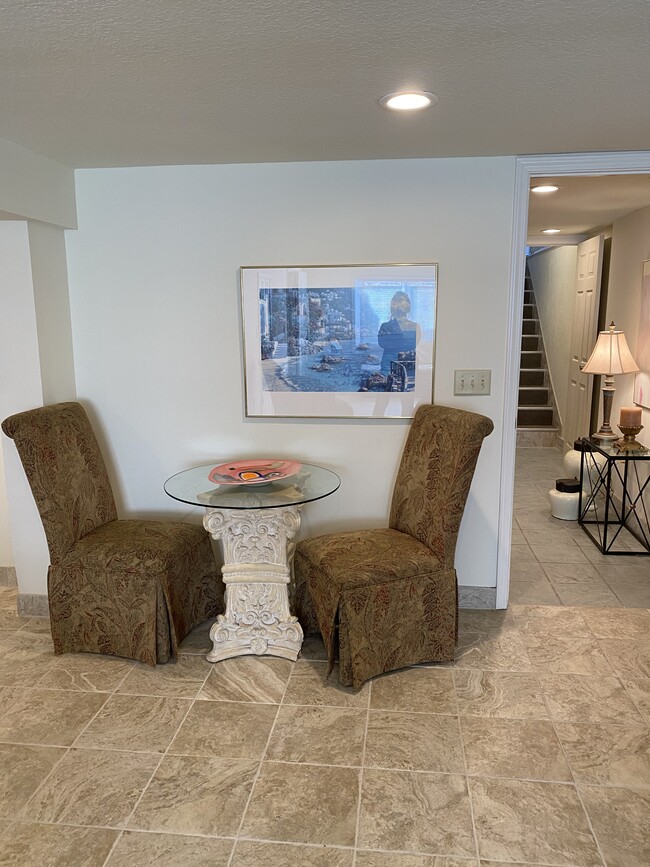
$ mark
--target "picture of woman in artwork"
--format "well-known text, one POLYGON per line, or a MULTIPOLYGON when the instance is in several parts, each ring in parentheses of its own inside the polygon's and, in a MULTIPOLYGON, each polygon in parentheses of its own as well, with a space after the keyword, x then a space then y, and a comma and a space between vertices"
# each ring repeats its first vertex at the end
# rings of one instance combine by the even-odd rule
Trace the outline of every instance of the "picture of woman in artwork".
POLYGON ((391 371, 391 361, 398 361, 398 353, 409 352, 414 352, 420 337, 420 329, 418 324, 409 318, 411 307, 410 299, 406 292, 399 290, 392 296, 390 310, 390 319, 380 325, 377 341, 383 352, 381 363, 381 374, 388 375, 391 371))

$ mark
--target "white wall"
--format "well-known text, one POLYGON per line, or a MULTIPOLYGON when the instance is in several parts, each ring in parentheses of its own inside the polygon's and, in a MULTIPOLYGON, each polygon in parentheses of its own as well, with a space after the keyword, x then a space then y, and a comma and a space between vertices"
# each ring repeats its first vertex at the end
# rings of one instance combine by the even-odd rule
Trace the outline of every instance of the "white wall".
MULTIPOLYGON (((1 221, 0 226, 0 298, 3 315, 0 324, 0 370, 2 374, 2 393, 0 397, 0 420, 13 413, 54 402, 73 399, 76 395, 67 278, 65 241, 63 229, 49 224, 24 221, 1 221)), ((16 566, 21 593, 42 593, 49 558, 40 519, 13 444, 4 437, 0 450, 0 566, 16 566)))
MULTIPOLYGON (((624 330, 633 357, 636 352, 640 314, 642 262, 650 257, 650 206, 615 221, 613 227, 609 287, 607 305, 607 322, 614 320, 618 329, 624 330)), ((617 431, 620 406, 633 406, 634 375, 615 377, 616 390, 611 417, 613 430, 617 431)), ((650 447, 650 410, 643 409, 642 418, 644 429, 637 438, 640 442, 650 447)), ((599 417, 602 418, 602 397, 599 417)))
MULTIPOLYGON (((66 269, 62 227, 76 227, 76 210, 73 169, 0 138, 0 310, 0 417, 41 404, 44 399, 60 399, 57 395, 74 393, 70 327, 65 328, 65 317, 68 310, 66 269), (45 380, 41 382, 39 335, 44 349, 43 363, 45 380), (27 220, 42 222, 28 224, 27 220)), ((22 592, 42 592, 44 540, 41 524, 20 470, 13 446, 4 437, 0 454, 0 566, 28 564, 22 571, 24 581, 40 589, 22 592), (14 522, 19 537, 11 539, 9 504, 19 517, 14 522), (13 465, 4 469, 4 451, 13 465), (30 549, 37 548, 36 559, 30 549)))
POLYGON ((3 451, 0 446, 0 567, 12 567, 14 563, 13 551, 10 532, 8 503, 6 493, 6 486, 3 451))
POLYGON ((76 227, 76 214, 73 169, 35 153, 4 139, 0 139, 0 211, 18 218, 37 220, 65 227, 76 227))
POLYGON ((241 265, 365 263, 438 261, 440 265, 435 386, 435 401, 484 413, 494 418, 496 430, 485 444, 461 531, 457 565, 461 585, 495 585, 505 353, 515 158, 464 159, 144 168, 77 171, 79 230, 67 234, 72 323, 78 395, 89 406, 106 447, 122 512, 178 514, 161 488, 166 477, 189 465, 246 455, 289 456, 329 466, 343 477, 339 493, 304 508, 302 535, 346 528, 383 525, 386 520, 394 475, 408 426, 404 421, 252 420, 244 417, 238 269, 241 265), (491 368, 491 397, 454 398, 453 373, 456 368, 491 368))
MULTIPOLYGON (((25 221, 0 221, 0 301, 3 314, 0 320, 0 368, 2 379, 0 398, 0 419, 17 412, 57 401, 74 399, 76 395, 68 292, 64 233, 61 227, 25 221)), ((0 546, 0 566, 16 566, 20 593, 44 593, 49 557, 39 516, 13 443, 3 436, 0 452, 0 546)))
POLYGON ((566 407, 568 388, 571 331, 573 316, 574 297, 577 257, 577 246, 562 246, 543 251, 528 258, 528 265, 533 284, 548 363, 549 375, 555 396, 558 413, 562 422, 566 419, 566 407))
MULTIPOLYGON (((1 221, 0 226, 0 300, 3 313, 0 322, 0 370, 3 374, 0 398, 0 420, 16 412, 59 401, 74 399, 76 395, 67 278, 65 242, 63 229, 48 224, 23 221, 1 221)), ((3 436, 0 459, 0 566, 16 565, 20 593, 44 593, 49 557, 40 518, 13 443, 3 436)))
MULTIPOLYGON (((42 388, 28 229, 26 222, 5 222, 0 222, 0 332, 0 368, 2 379, 0 391, 0 420, 16 412, 42 405, 42 388)), ((2 434, 2 446, 9 512, 1 517, 6 528, 11 530, 11 550, 0 552, 1 565, 15 565, 21 593, 44 593, 49 558, 42 525, 18 455, 12 441, 2 434), (12 563, 5 561, 11 557, 12 563)))
POLYGON ((29 222, 28 232, 42 387, 43 404, 48 404, 72 399, 75 395, 75 381, 67 274, 66 253, 64 233, 59 227, 41 223, 29 222))

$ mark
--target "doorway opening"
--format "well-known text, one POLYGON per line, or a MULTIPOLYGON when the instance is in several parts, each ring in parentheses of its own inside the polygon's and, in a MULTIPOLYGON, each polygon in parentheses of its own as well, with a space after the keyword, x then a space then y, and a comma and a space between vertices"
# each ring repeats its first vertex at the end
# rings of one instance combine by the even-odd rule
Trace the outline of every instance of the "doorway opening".
MULTIPOLYGON (((521 555, 528 550, 534 554, 528 538, 523 532, 518 518, 512 519, 516 495, 519 502, 544 497, 543 490, 548 482, 548 490, 563 471, 561 442, 544 454, 531 454, 528 468, 523 470, 520 462, 518 469, 519 478, 515 475, 516 431, 514 420, 517 414, 521 338, 526 246, 554 248, 558 245, 541 234, 527 234, 530 178, 552 178, 562 184, 573 178, 597 181, 612 176, 642 175, 649 188, 650 152, 633 154, 610 154, 525 157, 518 160, 517 171, 511 281, 509 335, 502 477, 497 594, 497 607, 506 607, 509 597, 509 583, 511 568, 514 577, 522 566, 521 555), (511 529, 513 545, 528 546, 519 550, 511 549, 511 529), (528 485, 522 482, 522 471, 527 478, 528 485)), ((568 569, 563 575, 571 580, 562 581, 562 570, 552 570, 557 584, 578 584, 577 573, 583 572, 584 576, 603 579, 603 584, 593 580, 593 590, 600 589, 603 602, 608 599, 614 604, 608 590, 620 605, 624 603, 596 568, 592 571, 591 550, 584 546, 593 544, 580 529, 579 534, 564 551, 565 557, 572 557, 583 569, 568 569)), ((535 557, 536 562, 528 560, 527 567, 539 566, 538 576, 545 578, 544 592, 550 584, 553 595, 548 597, 551 604, 579 604, 580 595, 587 592, 584 588, 570 592, 568 587, 561 587, 564 603, 555 591, 542 561, 535 557)), ((535 544, 538 553, 545 557, 545 542, 555 550, 552 556, 558 558, 558 540, 548 542, 553 523, 545 528, 547 534, 537 533, 535 544)), ((621 570, 619 558, 604 557, 603 568, 621 570)), ((563 241, 583 241, 585 233, 575 233, 576 238, 568 231, 563 233, 563 241)), ((626 562, 636 561, 636 567, 647 571, 648 559, 626 558, 626 562)), ((603 297, 600 316, 606 315, 612 305, 603 297)), ((604 229, 608 227, 592 223, 589 228, 604 229)), ((560 526, 561 532, 571 537, 566 527, 560 526)), ((550 505, 542 499, 550 518, 550 505)), ((624 604, 631 604, 632 596, 630 592, 624 604)), ((594 546, 593 556, 603 557, 594 546)), ((568 544, 569 539, 564 537, 560 541, 568 544)), ((622 316, 630 315, 626 307, 622 316)), ((529 576, 538 570, 530 568, 529 576)), ((561 523, 552 518, 556 527, 561 523)), ((587 432, 593 429, 591 420, 587 432)))

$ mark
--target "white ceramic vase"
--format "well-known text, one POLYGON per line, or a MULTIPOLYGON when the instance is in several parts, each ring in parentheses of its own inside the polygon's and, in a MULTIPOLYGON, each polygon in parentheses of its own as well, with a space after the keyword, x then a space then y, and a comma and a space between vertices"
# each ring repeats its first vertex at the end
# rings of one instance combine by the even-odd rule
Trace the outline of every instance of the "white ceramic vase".
POLYGON ((551 505, 551 514, 557 519, 575 521, 578 519, 579 498, 579 493, 561 492, 552 488, 549 492, 549 497, 551 505))
MULTIPOLYGON (((563 467, 567 478, 580 478, 580 471, 582 455, 581 451, 575 449, 571 449, 565 453, 563 460, 563 467)), ((606 458, 598 452, 592 452, 589 472, 592 483, 596 481, 598 477, 598 471, 597 466, 602 468, 606 463, 606 458)), ((586 479, 582 490, 589 490, 589 483, 586 479)))

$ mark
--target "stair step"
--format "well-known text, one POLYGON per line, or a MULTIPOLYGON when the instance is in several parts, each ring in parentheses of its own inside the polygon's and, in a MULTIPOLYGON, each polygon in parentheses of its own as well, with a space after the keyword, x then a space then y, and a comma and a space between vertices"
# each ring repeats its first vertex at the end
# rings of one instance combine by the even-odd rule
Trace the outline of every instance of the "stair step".
POLYGON ((517 427, 553 427, 553 411, 552 407, 527 407, 518 409, 517 416, 517 427))
MULTIPOLYGON (((551 402, 546 370, 542 366, 542 351, 540 330, 531 277, 527 272, 525 279, 522 324, 522 331, 517 422, 517 427, 530 431, 550 432, 554 430, 554 409, 551 402)), ((546 432, 540 435, 547 436, 546 432)))
POLYGON ((541 387, 545 385, 545 370, 534 370, 520 370, 519 386, 520 388, 525 387, 541 387))
POLYGON ((541 356, 541 352, 521 351, 521 361, 520 365, 521 369, 540 369, 542 361, 541 356))
POLYGON ((525 351, 535 351, 539 350, 539 336, 534 334, 532 335, 522 335, 522 340, 521 349, 525 351))
POLYGON ((548 399, 549 391, 547 387, 520 387, 518 394, 518 408, 535 406, 548 407, 549 403, 548 399))
POLYGON ((517 445, 529 448, 557 448, 559 440, 558 428, 546 427, 538 428, 526 426, 517 429, 517 445))

